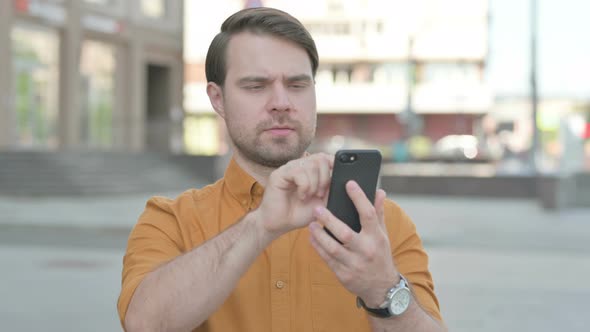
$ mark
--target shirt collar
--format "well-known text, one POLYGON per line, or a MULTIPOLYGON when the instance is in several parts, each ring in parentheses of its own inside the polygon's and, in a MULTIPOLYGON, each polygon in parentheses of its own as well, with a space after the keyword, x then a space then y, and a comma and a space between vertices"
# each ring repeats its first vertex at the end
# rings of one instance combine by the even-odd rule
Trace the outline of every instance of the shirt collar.
POLYGON ((224 177, 229 192, 233 196, 243 205, 249 205, 253 202, 253 198, 260 198, 264 191, 264 187, 257 182, 254 178, 240 167, 233 157, 232 157, 225 172, 224 177))

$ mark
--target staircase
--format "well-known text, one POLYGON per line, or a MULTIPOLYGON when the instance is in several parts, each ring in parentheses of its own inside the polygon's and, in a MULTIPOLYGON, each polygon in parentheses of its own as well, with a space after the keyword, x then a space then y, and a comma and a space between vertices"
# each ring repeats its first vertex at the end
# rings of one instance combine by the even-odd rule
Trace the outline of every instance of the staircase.
POLYGON ((8 152, 0 151, 0 195, 23 196, 51 196, 96 195, 139 193, 157 193, 182 190, 202 186, 214 181, 214 157, 178 156, 150 153, 104 152, 83 151, 79 152, 8 152))

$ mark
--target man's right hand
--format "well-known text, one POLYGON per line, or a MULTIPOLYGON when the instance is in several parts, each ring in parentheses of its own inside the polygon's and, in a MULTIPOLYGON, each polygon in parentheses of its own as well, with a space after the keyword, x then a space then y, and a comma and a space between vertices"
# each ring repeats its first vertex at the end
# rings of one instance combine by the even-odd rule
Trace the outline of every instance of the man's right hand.
POLYGON ((255 212, 260 218, 263 228, 271 237, 276 238, 294 229, 304 227, 314 220, 313 212, 314 208, 326 205, 333 166, 333 156, 325 153, 318 153, 291 161, 276 170, 270 175, 261 204, 255 212))

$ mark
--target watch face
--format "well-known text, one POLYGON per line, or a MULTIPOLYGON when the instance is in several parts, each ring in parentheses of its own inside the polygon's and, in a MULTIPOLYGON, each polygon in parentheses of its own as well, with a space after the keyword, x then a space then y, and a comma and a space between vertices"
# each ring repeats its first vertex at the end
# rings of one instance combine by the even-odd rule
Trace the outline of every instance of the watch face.
POLYGON ((405 312, 409 305, 411 298, 410 292, 408 288, 399 288, 392 296, 389 311, 394 315, 400 315, 405 312))

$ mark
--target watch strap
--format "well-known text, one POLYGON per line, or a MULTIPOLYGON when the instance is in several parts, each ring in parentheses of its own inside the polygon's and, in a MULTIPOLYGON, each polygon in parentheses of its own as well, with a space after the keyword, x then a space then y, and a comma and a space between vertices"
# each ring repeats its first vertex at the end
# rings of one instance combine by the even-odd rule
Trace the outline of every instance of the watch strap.
POLYGON ((370 314, 376 317, 383 318, 391 317, 392 316, 388 308, 371 308, 367 307, 363 300, 359 297, 357 295, 357 307, 362 308, 368 312, 370 314))

